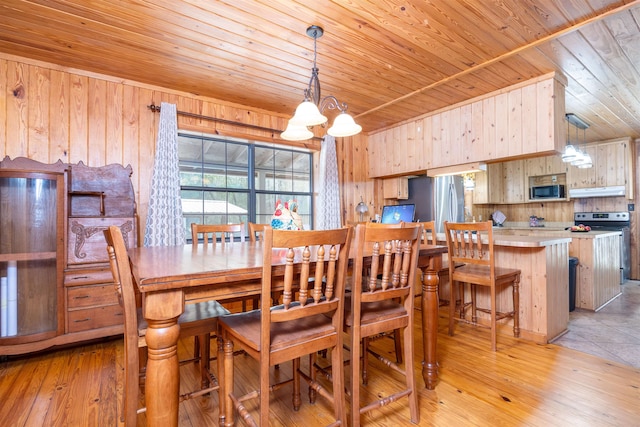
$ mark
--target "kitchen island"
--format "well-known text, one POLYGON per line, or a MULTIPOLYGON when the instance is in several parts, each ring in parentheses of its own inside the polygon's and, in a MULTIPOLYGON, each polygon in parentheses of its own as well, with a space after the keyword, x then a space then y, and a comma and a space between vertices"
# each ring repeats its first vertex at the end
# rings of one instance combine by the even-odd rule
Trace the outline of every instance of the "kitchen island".
POLYGON ((576 307, 596 311, 603 307, 621 294, 621 280, 620 259, 622 255, 620 251, 621 231, 592 231, 583 233, 577 232, 571 233, 572 241, 569 248, 569 255, 578 258, 578 264, 576 278, 576 307))
MULTIPOLYGON (((521 269, 520 294, 520 330, 521 338, 543 344, 549 342, 567 331, 569 315, 568 267, 570 236, 530 235, 532 236, 494 234, 494 247, 497 266, 521 269)), ((498 309, 511 307, 511 293, 509 289, 502 289, 498 295, 498 309)), ((482 294, 478 289, 478 305, 489 307, 489 293, 482 294)), ((510 334, 512 329, 512 319, 500 325, 500 331, 504 334, 510 334)), ((478 320, 482 323, 488 323, 489 319, 485 317, 478 320)))
MULTIPOLYGON (((568 281, 569 247, 572 237, 569 233, 554 236, 543 234, 530 235, 523 231, 516 234, 512 229, 494 229, 494 248, 497 266, 521 269, 521 276, 519 290, 519 308, 520 338, 542 344, 547 343, 567 332, 569 317, 569 292, 568 281)), ((497 288, 497 311, 510 311, 512 306, 511 287, 497 288)), ((487 288, 477 287, 477 303, 479 307, 490 307, 490 295, 487 288)), ((498 322, 498 330, 500 334, 511 335, 513 331, 513 319, 505 319, 498 322)), ((486 326, 490 324, 489 314, 478 311, 478 323, 486 326)), ((470 301, 469 288, 465 285, 465 301, 470 301)), ((445 234, 440 232, 436 237, 439 242, 444 242, 445 234)), ((446 282, 441 284, 439 292, 450 285, 446 282)), ((446 298, 448 291, 441 295, 446 298)))
POLYGON ((572 241, 569 245, 569 256, 579 258, 576 277, 576 307, 596 311, 621 294, 621 276, 620 269, 621 261, 620 245, 621 231, 601 231, 593 230, 586 232, 571 232, 563 228, 549 227, 529 227, 516 225, 498 228, 494 229, 494 235, 503 237, 524 236, 570 237, 572 241))

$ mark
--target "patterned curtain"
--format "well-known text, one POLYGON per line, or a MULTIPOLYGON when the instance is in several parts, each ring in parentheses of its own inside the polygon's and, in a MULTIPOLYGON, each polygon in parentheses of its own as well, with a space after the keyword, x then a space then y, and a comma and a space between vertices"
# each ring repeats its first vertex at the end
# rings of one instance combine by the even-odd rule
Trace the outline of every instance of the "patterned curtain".
POLYGON ((339 185, 335 137, 329 135, 325 135, 321 143, 319 174, 318 206, 316 210, 317 214, 316 229, 320 230, 337 228, 341 228, 341 214, 339 185))
POLYGON ((162 102, 161 106, 159 127, 151 189, 144 241, 144 246, 176 246, 185 244, 185 232, 180 193, 179 161, 178 152, 177 127, 177 114, 176 105, 162 102))

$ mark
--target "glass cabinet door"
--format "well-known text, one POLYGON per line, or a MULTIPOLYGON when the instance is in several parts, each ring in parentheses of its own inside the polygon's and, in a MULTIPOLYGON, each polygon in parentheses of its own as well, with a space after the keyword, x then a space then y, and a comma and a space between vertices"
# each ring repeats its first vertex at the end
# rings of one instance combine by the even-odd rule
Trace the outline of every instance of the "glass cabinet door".
POLYGON ((10 170, 0 170, 0 341, 7 341, 18 336, 20 342, 44 339, 62 332, 62 267, 64 262, 63 231, 64 175, 60 173, 48 173, 10 170))

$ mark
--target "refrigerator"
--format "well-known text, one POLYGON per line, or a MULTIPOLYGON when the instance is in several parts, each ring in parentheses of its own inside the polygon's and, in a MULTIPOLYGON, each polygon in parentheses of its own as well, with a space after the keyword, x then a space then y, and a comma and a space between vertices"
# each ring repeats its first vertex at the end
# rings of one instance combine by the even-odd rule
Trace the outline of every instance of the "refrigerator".
POLYGON ((420 222, 425 222, 433 220, 433 182, 434 178, 423 175, 408 179, 408 199, 399 202, 399 204, 411 204, 415 205, 415 211, 414 220, 420 222))
POLYGON ((454 175, 450 176, 443 176, 434 178, 434 216, 436 233, 444 233, 443 221, 456 222, 465 222, 464 199, 464 188, 462 176, 454 175))

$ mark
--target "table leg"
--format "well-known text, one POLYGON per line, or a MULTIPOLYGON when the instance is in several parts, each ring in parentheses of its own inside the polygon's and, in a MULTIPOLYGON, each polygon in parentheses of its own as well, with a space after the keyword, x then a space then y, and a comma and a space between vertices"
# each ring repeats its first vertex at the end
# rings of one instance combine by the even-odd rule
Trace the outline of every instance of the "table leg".
POLYGON ((434 389, 438 380, 438 368, 436 352, 437 340, 438 318, 438 309, 439 305, 438 296, 438 286, 439 280, 436 268, 432 259, 429 266, 423 270, 422 297, 421 303, 422 307, 423 352, 424 358, 422 362, 422 373, 425 383, 426 388, 431 390, 434 389))
POLYGON ((147 350, 148 354, 145 385, 145 397, 147 422, 147 426, 178 427, 179 381, 179 364, 177 352, 177 346, 180 330, 177 320, 183 309, 181 292, 173 295, 165 295, 163 299, 157 297, 161 294, 144 296, 143 308, 148 325, 146 333, 147 350), (166 311, 155 311, 161 301, 165 304, 166 311), (178 298, 177 302, 174 298, 178 298))
POLYGON ((224 334, 220 341, 218 359, 223 359, 222 379, 221 386, 222 395, 220 405, 220 425, 223 426, 230 427, 235 425, 235 404, 229 395, 233 393, 234 387, 234 366, 233 341, 224 334))

